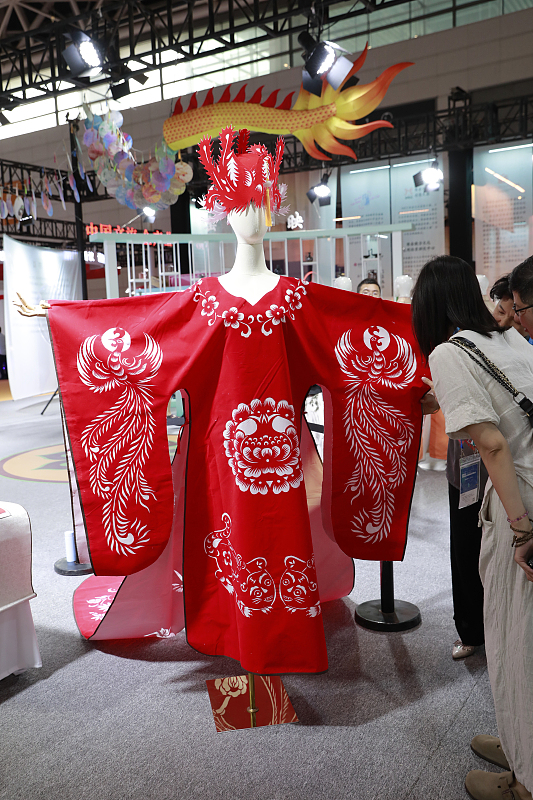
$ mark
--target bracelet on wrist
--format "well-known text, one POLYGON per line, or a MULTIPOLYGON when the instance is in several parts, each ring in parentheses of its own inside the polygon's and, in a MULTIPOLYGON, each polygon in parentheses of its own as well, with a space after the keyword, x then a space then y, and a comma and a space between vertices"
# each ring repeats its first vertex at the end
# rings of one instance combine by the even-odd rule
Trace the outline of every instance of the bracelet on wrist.
POLYGON ((511 524, 516 523, 525 518, 528 517, 528 513, 526 510, 524 513, 516 518, 512 519, 508 517, 507 518, 507 522, 511 524))
POLYGON ((511 547, 518 547, 528 542, 529 541, 533 540, 533 529, 525 532, 518 529, 511 528, 515 531, 515 535, 513 537, 511 547), (517 536, 516 533, 522 534, 521 536, 517 536))
POLYGON ((529 519, 528 518, 528 523, 529 521, 530 525, 529 529, 522 529, 514 527, 512 524, 509 526, 512 531, 520 535, 524 535, 528 533, 533 530, 533 521, 529 519))

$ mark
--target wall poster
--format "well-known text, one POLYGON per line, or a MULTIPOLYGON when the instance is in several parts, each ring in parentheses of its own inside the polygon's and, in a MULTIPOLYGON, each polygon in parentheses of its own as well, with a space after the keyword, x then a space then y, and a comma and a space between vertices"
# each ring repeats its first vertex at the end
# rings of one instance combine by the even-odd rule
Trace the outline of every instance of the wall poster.
POLYGON ((391 170, 391 224, 406 222, 413 223, 414 229, 403 234, 403 273, 411 276, 415 282, 422 267, 432 258, 445 253, 444 206, 444 186, 435 191, 427 192, 423 186, 415 187, 413 176, 418 172, 430 167, 433 159, 423 159, 393 163, 391 170))
MULTIPOLYGON (((439 190, 432 192, 425 191, 424 187, 415 187, 413 178, 414 174, 429 166, 433 158, 422 158, 414 160, 392 160, 388 165, 380 161, 345 167, 341 171, 341 183, 343 227, 354 228, 384 224, 410 223, 414 226, 413 230, 403 234, 403 273, 411 275, 415 281, 422 267, 431 257, 445 253, 444 215, 444 193, 442 184, 439 190)), ((382 291, 384 296, 392 296, 392 270, 391 237, 380 236, 373 244, 361 243, 360 237, 350 237, 350 262, 352 283, 356 286, 363 274, 369 272, 369 266, 377 252, 380 263, 382 291)))
POLYGON ((505 146, 497 145, 474 148, 474 178, 472 210, 475 221, 475 251, 476 273, 487 275, 491 286, 500 275, 506 274, 533 253, 533 206, 532 202, 533 186, 533 147, 531 141, 522 141, 505 146))

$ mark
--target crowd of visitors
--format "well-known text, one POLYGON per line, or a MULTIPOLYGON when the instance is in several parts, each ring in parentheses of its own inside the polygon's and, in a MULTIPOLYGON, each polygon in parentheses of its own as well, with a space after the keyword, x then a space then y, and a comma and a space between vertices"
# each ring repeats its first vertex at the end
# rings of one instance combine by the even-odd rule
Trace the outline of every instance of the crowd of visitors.
POLYGON ((423 354, 428 359, 436 398, 445 415, 446 432, 452 441, 449 470, 452 550, 452 574, 455 620, 460 639, 454 646, 454 656, 465 657, 484 639, 499 736, 477 735, 470 745, 476 754, 506 770, 502 774, 477 770, 468 773, 465 784, 468 794, 476 800, 529 800, 533 786, 533 531, 529 513, 533 513, 533 420, 527 415, 533 412, 533 351, 528 339, 533 332, 533 256, 493 286, 492 293, 496 306, 493 316, 486 307, 473 269, 460 259, 443 255, 427 263, 420 273, 412 298, 413 328, 423 354), (482 525, 481 540, 474 530, 478 512, 482 525), (479 581, 476 568, 479 546, 479 581), (484 496, 480 490, 486 479, 484 496), (481 462, 489 478, 482 473, 481 462))

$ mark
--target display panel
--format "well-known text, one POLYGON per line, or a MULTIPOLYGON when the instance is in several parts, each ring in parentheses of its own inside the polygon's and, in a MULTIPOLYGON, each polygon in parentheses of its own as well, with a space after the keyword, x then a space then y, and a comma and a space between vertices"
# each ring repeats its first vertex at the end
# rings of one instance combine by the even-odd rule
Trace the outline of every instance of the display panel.
POLYGON ((476 273, 487 275, 491 286, 500 275, 506 274, 533 253, 532 224, 533 163, 532 159, 533 147, 530 141, 522 141, 507 147, 493 146, 474 148, 474 180, 472 210, 475 221, 475 253, 476 273))

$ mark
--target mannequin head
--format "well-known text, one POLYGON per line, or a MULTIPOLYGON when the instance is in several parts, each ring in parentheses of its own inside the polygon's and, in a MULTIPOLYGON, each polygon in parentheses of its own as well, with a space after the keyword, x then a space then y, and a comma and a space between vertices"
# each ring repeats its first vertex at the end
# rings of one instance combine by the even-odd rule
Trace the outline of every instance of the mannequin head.
POLYGON ((228 221, 236 235, 238 243, 254 244, 258 244, 262 242, 267 229, 265 218, 265 212, 264 208, 259 208, 250 203, 244 211, 231 210, 228 214, 228 221))

